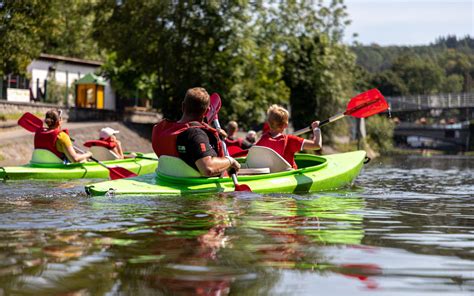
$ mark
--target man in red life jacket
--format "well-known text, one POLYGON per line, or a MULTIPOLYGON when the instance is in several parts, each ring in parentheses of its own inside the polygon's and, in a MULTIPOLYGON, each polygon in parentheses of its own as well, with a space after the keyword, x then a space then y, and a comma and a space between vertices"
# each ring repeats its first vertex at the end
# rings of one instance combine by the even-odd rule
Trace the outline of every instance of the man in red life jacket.
POLYGON ((203 122, 203 120, 210 104, 210 96, 204 88, 196 87, 187 90, 182 106, 183 115, 179 121, 175 122, 165 119, 154 126, 152 136, 152 143, 153 149, 157 156, 166 155, 178 157, 197 170, 204 176, 218 176, 227 170, 231 169, 240 170, 240 165, 236 160, 231 157, 224 157, 223 150, 219 138, 219 132, 203 122))
POLYGON ((283 133, 288 126, 289 118, 289 114, 287 110, 280 106, 276 105, 272 105, 267 112, 267 121, 269 128, 268 132, 264 132, 259 140, 255 145, 260 146, 264 146, 272 149, 279 154, 296 170, 297 166, 294 160, 294 154, 302 150, 317 150, 322 148, 322 141, 321 132, 319 128, 319 121, 314 121, 311 125, 313 129, 313 139, 309 140, 292 135, 288 135, 283 133))
POLYGON ((245 139, 239 138, 237 136, 238 129, 238 125, 236 121, 230 121, 227 125, 226 129, 228 136, 225 140, 227 147, 231 147, 236 146, 242 149, 248 149, 253 145, 245 139))

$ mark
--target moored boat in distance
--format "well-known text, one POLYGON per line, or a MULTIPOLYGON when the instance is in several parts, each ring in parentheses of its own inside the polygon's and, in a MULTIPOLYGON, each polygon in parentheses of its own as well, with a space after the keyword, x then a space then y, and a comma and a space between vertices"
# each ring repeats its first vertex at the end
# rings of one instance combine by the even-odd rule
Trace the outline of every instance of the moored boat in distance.
MULTIPOLYGON (((350 184, 358 175, 363 166, 366 156, 366 151, 355 151, 351 152, 320 156, 307 154, 295 154, 295 160, 299 169, 256 175, 239 175, 238 179, 239 183, 248 185, 254 193, 281 193, 308 192, 334 190, 350 184)), ((157 172, 157 173, 138 177, 90 184, 85 187, 87 194, 94 196, 98 196, 110 194, 119 195, 177 195, 193 193, 209 193, 230 192, 234 191, 234 185, 230 177, 213 177, 209 178, 197 177, 188 178, 172 176, 157 172)))

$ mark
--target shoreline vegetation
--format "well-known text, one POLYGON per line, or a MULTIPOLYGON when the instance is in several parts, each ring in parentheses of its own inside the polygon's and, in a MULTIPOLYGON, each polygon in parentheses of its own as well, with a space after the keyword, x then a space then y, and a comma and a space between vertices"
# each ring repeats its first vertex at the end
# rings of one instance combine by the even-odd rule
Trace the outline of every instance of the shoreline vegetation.
MULTIPOLYGON (((277 1, 274 6, 258 1, 203 2, 172 1, 165 5, 159 1, 107 1, 53 0, 49 1, 10 1, 3 3, 0 17, 4 22, 1 31, 4 42, 0 43, 0 76, 11 74, 27 76, 27 65, 42 53, 99 61, 104 63, 97 73, 110 80, 122 107, 130 102, 145 102, 169 119, 176 119, 180 116, 181 100, 187 88, 201 86, 222 96, 223 103, 219 116, 229 121, 234 119, 246 130, 263 123, 266 109, 273 104, 285 105, 291 112, 291 125, 298 130, 316 119, 325 119, 343 109, 350 97, 372 88, 378 88, 384 96, 425 95, 474 91, 474 39, 470 36, 442 36, 427 46, 388 46, 352 44, 348 45, 342 42, 346 28, 351 22, 344 0, 336 0, 313 5, 313 1, 277 1)), ((367 120, 368 145, 375 151, 388 152, 392 150, 391 138, 393 127, 390 122, 376 118, 367 120)), ((323 138, 331 145, 332 137, 348 136, 350 132, 347 124, 331 124, 323 129, 323 138)), ((48 76, 50 88, 48 101, 59 102, 64 99, 64 90, 55 81, 55 73, 48 76)), ((445 116, 461 118, 459 113, 454 112, 445 116)))

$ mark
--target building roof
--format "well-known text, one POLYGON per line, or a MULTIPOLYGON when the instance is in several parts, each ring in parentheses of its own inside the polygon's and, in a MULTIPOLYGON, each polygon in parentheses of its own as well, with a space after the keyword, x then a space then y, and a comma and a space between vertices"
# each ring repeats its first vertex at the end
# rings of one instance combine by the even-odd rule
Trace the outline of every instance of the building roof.
POLYGON ((69 63, 74 64, 89 65, 96 66, 100 66, 104 63, 103 62, 90 60, 81 59, 56 55, 41 53, 37 60, 45 60, 52 61, 69 63))
POLYGON ((94 84, 99 85, 106 86, 106 82, 99 76, 96 75, 92 73, 88 73, 80 79, 75 82, 75 84, 94 84))

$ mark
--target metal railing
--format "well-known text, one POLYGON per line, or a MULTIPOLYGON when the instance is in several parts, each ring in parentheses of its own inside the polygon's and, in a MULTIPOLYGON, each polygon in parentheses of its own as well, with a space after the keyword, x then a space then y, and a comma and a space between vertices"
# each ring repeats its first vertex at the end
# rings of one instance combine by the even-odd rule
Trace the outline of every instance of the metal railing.
POLYGON ((450 94, 427 95, 406 96, 396 97, 387 97, 387 101, 388 101, 390 105, 391 111, 395 112, 404 111, 411 111, 422 110, 439 109, 462 108, 469 108, 474 107, 474 93, 448 93, 450 94))

